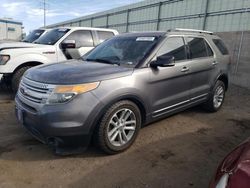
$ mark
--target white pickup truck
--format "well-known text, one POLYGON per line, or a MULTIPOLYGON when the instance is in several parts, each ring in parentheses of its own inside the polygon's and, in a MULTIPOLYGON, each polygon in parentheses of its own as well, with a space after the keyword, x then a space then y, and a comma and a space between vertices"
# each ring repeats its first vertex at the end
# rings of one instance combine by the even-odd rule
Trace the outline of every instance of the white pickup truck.
POLYGON ((97 28, 79 27, 65 27, 53 29, 48 32, 34 42, 34 44, 24 44, 20 46, 0 49, 0 79, 8 84, 10 84, 14 92, 17 91, 20 80, 24 72, 31 67, 43 64, 58 62, 63 61, 69 59, 78 59, 86 53, 102 42, 113 36, 118 34, 117 30, 97 28))

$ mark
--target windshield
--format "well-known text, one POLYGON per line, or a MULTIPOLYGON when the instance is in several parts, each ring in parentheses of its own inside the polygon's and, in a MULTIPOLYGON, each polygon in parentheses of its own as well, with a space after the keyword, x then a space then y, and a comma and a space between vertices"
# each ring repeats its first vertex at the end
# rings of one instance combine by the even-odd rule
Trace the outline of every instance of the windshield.
POLYGON ((67 33, 70 29, 60 28, 58 29, 54 29, 50 31, 35 41, 34 43, 40 44, 53 45, 67 33))
POLYGON ((46 30, 36 29, 38 30, 34 30, 27 35, 22 41, 25 42, 31 43, 40 37, 45 31, 46 30))
POLYGON ((95 61, 105 63, 123 65, 129 65, 134 67, 135 66, 144 58, 145 58, 152 49, 156 44, 158 40, 158 37, 139 37, 130 36, 126 37, 116 37, 109 40, 101 44, 82 58, 87 61, 95 61))

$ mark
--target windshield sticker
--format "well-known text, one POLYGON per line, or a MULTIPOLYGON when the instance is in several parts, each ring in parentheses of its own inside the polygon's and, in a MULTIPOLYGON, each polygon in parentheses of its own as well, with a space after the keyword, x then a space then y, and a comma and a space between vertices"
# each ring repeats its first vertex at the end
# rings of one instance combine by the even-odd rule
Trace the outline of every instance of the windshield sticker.
POLYGON ((138 37, 137 36, 136 41, 154 41, 155 39, 155 37, 138 37))
POLYGON ((36 36, 39 36, 41 34, 39 33, 35 33, 36 36))
POLYGON ((57 30, 60 32, 66 32, 67 30, 67 28, 61 28, 57 30))

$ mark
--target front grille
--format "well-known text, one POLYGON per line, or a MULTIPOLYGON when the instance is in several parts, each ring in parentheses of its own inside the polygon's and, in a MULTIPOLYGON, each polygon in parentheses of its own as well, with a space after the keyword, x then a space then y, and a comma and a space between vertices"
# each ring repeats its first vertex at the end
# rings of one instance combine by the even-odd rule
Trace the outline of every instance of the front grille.
POLYGON ((51 85, 33 81, 28 79, 28 78, 23 77, 22 81, 20 83, 18 94, 19 98, 23 98, 29 101, 34 103, 41 104, 45 102, 48 98, 52 91, 54 87, 51 85))

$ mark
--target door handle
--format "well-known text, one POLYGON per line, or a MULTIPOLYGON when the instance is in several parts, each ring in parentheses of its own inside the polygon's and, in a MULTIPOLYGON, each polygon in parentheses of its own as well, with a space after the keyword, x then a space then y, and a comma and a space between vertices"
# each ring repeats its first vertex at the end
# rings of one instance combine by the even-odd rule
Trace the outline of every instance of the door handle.
POLYGON ((214 66, 218 64, 218 62, 217 61, 213 61, 212 65, 214 66))
POLYGON ((189 71, 189 68, 185 66, 185 67, 182 68, 181 72, 185 72, 189 71))

